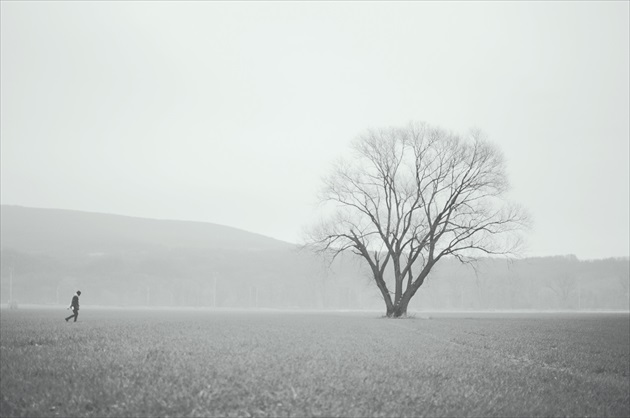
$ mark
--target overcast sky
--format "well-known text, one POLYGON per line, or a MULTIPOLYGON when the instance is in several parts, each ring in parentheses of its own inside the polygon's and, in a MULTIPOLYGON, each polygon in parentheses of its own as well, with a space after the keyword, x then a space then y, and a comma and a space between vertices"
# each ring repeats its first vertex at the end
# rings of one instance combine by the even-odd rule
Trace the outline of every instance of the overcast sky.
POLYGON ((482 3, 378 2, 1 2, 1 196, 2 204, 94 211, 144 217, 202 221, 228 225, 293 242, 298 241, 302 228, 312 221, 316 194, 333 160, 347 152, 349 142, 368 128, 403 125, 412 120, 423 121, 460 133, 477 126, 505 152, 512 188, 509 197, 529 209, 534 221, 527 256, 575 254, 582 259, 629 255, 629 2, 486 2, 482 3))

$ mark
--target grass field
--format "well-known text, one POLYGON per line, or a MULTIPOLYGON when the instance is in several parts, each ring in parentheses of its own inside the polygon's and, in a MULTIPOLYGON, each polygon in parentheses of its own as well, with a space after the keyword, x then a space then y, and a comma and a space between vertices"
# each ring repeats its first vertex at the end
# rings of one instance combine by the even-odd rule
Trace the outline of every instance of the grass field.
POLYGON ((1 380, 0 416, 78 416, 104 417, 113 416, 450 416, 630 416, 630 319, 629 314, 436 314, 429 318, 387 320, 374 313, 222 312, 186 310, 148 310, 97 309, 84 308, 76 324, 62 321, 68 312, 60 308, 2 310, 0 328, 1 380))

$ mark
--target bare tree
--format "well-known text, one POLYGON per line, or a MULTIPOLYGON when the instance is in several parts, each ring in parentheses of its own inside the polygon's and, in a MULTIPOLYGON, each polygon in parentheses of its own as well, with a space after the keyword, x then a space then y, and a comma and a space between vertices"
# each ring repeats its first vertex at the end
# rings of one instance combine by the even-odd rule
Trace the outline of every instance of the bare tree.
POLYGON ((618 259, 612 260, 613 273, 616 278, 623 296, 624 304, 625 304, 624 308, 628 307, 630 303, 630 263, 628 259, 618 259))
POLYGON ((557 271, 549 276, 546 281, 546 287, 552 291, 557 296, 561 308, 568 308, 571 294, 577 291, 579 300, 580 285, 578 280, 579 262, 575 255, 568 255, 566 256, 558 257, 556 261, 557 271))
POLYGON ((559 300, 561 308, 567 308, 570 295, 578 288, 578 283, 574 275, 570 272, 564 271, 554 276, 551 281, 547 282, 547 287, 555 293, 559 300))
POLYGON ((452 256, 464 263, 473 263, 479 255, 512 254, 520 242, 517 234, 505 234, 518 231, 526 222, 525 212, 515 205, 507 204, 503 196, 508 188, 503 155, 497 148, 485 140, 479 131, 473 131, 465 138, 422 123, 400 128, 370 130, 353 143, 353 157, 348 160, 339 160, 325 182, 321 197, 325 219, 312 230, 309 242, 319 250, 331 252, 333 257, 346 250, 359 254, 370 267, 371 275, 384 300, 388 317, 398 317, 406 315, 409 302, 424 282, 434 265, 443 257, 452 256))

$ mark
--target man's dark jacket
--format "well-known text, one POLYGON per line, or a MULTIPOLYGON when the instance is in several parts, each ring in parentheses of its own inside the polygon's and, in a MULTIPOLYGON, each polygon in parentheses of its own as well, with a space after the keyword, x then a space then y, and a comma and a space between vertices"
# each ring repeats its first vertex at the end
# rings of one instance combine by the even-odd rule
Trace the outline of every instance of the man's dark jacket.
POLYGON ((71 305, 72 309, 78 311, 79 309, 79 299, 78 295, 75 294, 72 299, 71 305))

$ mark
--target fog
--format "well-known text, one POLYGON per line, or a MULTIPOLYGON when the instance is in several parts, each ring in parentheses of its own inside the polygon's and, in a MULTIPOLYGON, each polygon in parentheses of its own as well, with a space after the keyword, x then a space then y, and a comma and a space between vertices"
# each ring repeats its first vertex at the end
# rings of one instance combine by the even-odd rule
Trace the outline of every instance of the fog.
POLYGON ((446 258, 437 265, 410 305, 410 310, 628 310, 628 257, 630 253, 629 2, 1 2, 0 176, 2 273, 0 301, 64 305, 79 287, 85 305, 122 306, 299 309, 384 309, 382 300, 362 261, 347 253, 332 263, 302 249, 303 231, 322 219, 318 199, 323 180, 339 157, 348 157, 350 141, 367 130, 423 121, 461 134, 478 127, 504 156, 510 188, 507 197, 528 210, 533 221, 519 258, 483 259, 473 268, 446 258))
MULTIPOLYGON (((7 303, 10 299, 25 304, 67 305, 76 290, 82 290, 81 303, 87 306, 152 307, 189 307, 231 309, 384 310, 384 304, 364 260, 352 254, 339 255, 331 264, 331 259, 292 244, 218 225, 156 220, 71 211, 2 206, 2 260, 0 302, 7 303)), ((474 266, 463 265, 454 258, 445 258, 436 265, 410 305, 410 311, 478 310, 628 310, 629 258, 613 258, 598 260, 584 260, 568 255, 552 257, 519 259, 489 258, 479 260, 474 266)))
POLYGON ((534 221, 525 257, 574 254, 581 259, 629 256, 629 37, 628 2, 23 2, 1 2, 1 199, 3 204, 90 211, 148 218, 199 221, 229 226, 298 244, 303 227, 318 219, 316 204, 321 181, 336 158, 347 153, 349 141, 369 128, 400 126, 419 119, 459 133, 477 127, 506 154, 512 199, 528 208, 534 221))
MULTIPOLYGON (((77 289, 82 290, 81 303, 86 306, 151 307, 244 308, 299 310, 371 310, 384 311, 384 304, 375 286, 359 260, 351 259, 336 262, 330 268, 325 264, 317 264, 317 259, 285 252, 274 254, 265 253, 248 261, 253 267, 239 266, 238 255, 229 261, 229 254, 218 255, 223 261, 221 268, 199 265, 174 266, 170 262, 141 259, 136 261, 112 256, 84 261, 80 271, 61 262, 3 251, 2 257, 10 262, 3 263, 1 301, 6 304, 10 298, 11 273, 13 298, 16 302, 66 306, 77 289), (146 271, 140 273, 136 268, 144 264, 146 271)), ((416 311, 605 310, 628 310, 628 259, 615 259, 584 261, 569 256, 529 259, 513 262, 502 260, 483 260, 477 270, 462 266, 455 260, 444 260, 429 277, 409 306, 410 311, 416 311)))

